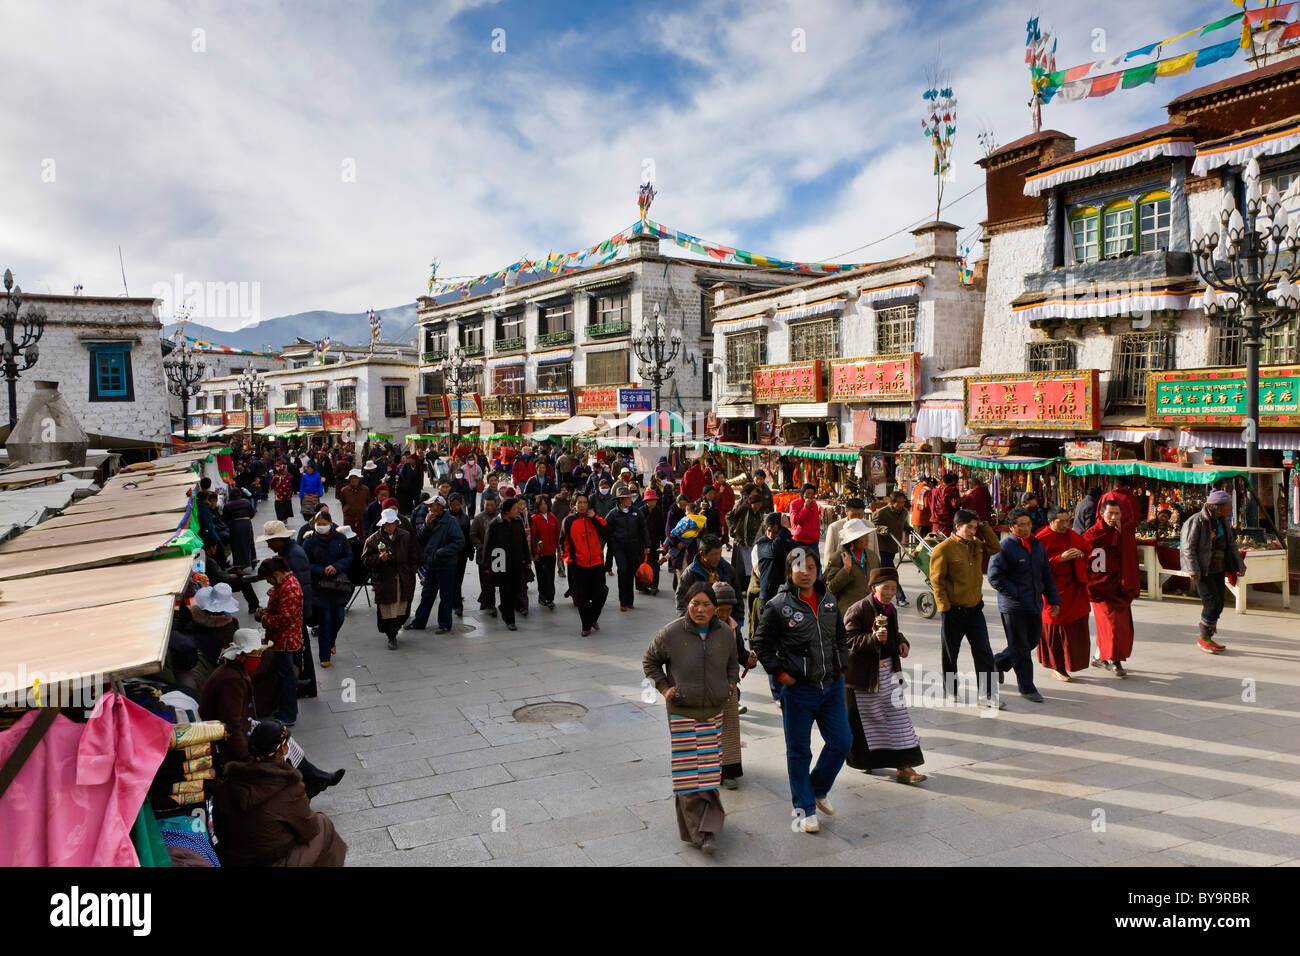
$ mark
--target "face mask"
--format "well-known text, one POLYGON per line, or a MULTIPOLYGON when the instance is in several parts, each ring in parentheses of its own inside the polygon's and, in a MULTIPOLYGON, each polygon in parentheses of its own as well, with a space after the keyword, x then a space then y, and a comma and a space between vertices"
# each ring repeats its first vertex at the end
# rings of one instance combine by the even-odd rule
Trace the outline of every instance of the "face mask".
POLYGON ((315 533, 324 536, 328 536, 331 531, 331 525, 315 525, 315 533))

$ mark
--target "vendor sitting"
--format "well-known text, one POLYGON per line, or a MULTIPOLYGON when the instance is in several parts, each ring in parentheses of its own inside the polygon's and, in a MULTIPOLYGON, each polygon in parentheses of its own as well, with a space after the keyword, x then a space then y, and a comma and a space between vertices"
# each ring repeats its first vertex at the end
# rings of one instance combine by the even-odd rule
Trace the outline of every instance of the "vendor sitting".
POLYGON ((214 818, 218 835, 217 852, 223 866, 343 867, 347 848, 328 816, 312 810, 301 774, 286 761, 290 740, 288 728, 277 719, 260 722, 248 737, 249 760, 230 763, 216 785, 214 797, 214 818))
POLYGON ((1139 534, 1158 538, 1177 536, 1178 532, 1173 521, 1173 515, 1171 509, 1161 509, 1155 519, 1142 522, 1138 527, 1139 534))

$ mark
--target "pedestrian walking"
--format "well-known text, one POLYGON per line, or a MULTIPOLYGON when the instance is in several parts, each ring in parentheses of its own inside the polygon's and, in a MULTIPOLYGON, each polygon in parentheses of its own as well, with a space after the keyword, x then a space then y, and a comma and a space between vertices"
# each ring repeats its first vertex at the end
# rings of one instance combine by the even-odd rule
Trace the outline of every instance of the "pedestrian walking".
POLYGON ((315 697, 317 693, 315 673, 307 628, 313 624, 313 616, 310 561, 302 547, 295 539, 294 533, 286 528, 283 521, 274 520, 263 523, 263 534, 258 540, 265 541, 269 550, 275 555, 285 559, 299 584, 302 595, 302 639, 294 661, 302 689, 298 696, 315 697))
POLYGON ((882 566, 871 571, 869 595, 847 608, 844 615, 848 656, 845 675, 847 712, 853 743, 846 762, 850 767, 867 772, 877 769, 895 769, 898 782, 916 784, 927 778, 913 769, 924 762, 919 739, 909 714, 900 678, 901 660, 909 655, 910 645, 899 629, 898 615, 892 599, 897 592, 897 570, 882 566))
POLYGON ((1227 647, 1214 639, 1218 622, 1225 606, 1226 574, 1244 575, 1246 566, 1237 546, 1229 518, 1233 499, 1227 492, 1216 489, 1210 492, 1203 507, 1184 521, 1180 541, 1180 568, 1189 575, 1198 592, 1202 606, 1199 624, 1198 646, 1207 653, 1220 654, 1227 647))
POLYGON ((1008 522, 1012 533, 992 557, 988 569, 989 584, 997 591, 999 610, 1007 642, 1006 648, 994 657, 1000 683, 1007 670, 1015 670, 1018 689, 1023 698, 1040 704, 1044 699, 1034 683, 1032 654, 1042 640, 1042 615, 1045 602, 1052 620, 1059 616, 1061 602, 1045 547, 1034 534, 1032 517, 1025 508, 1016 508, 1008 515, 1008 522))
POLYGON ((651 579, 646 583, 637 577, 636 590, 653 596, 658 593, 661 570, 659 559, 659 551, 665 532, 665 524, 664 509, 660 507, 660 496, 654 488, 648 488, 645 493, 642 504, 638 511, 646 544, 645 562, 653 569, 651 579))
POLYGON ((717 602, 709 585, 699 584, 692 589, 686 601, 687 613, 656 633, 643 657, 643 672, 663 696, 668 714, 671 748, 671 775, 680 839, 712 855, 726 815, 718 792, 721 785, 721 741, 724 707, 740 676, 735 636, 716 618, 717 602))
POLYGON ((963 637, 969 643, 976 673, 977 703, 982 706, 1004 707, 993 678, 995 666, 983 610, 983 560, 1001 550, 997 534, 973 512, 961 508, 954 516, 954 533, 935 547, 930 560, 930 579, 937 607, 942 614, 942 667, 945 695, 957 696, 957 662, 963 637))
POLYGON ((530 525, 534 567, 537 583, 538 603, 553 610, 555 606, 555 573, 559 546, 560 522, 552 512, 550 497, 539 493, 534 504, 535 511, 530 518, 530 525))
POLYGON ((232 563, 238 569, 251 571, 256 565, 254 536, 252 522, 255 510, 253 501, 237 487, 232 487, 228 501, 221 516, 229 529, 232 563))
POLYGON ((875 527, 867 513, 864 500, 854 497, 845 502, 845 517, 829 523, 821 547, 821 562, 824 570, 829 571, 832 566, 839 563, 842 549, 847 541, 853 540, 842 533, 849 522, 856 520, 867 529, 861 544, 872 555, 871 568, 878 567, 881 563, 878 545, 873 534, 875 527))
POLYGON ((716 604, 716 617, 727 629, 736 643, 737 659, 740 664, 741 672, 724 705, 721 741, 721 780, 723 788, 731 790, 738 788, 738 781, 743 775, 742 750, 740 727, 739 683, 750 669, 758 665, 757 657, 746 648, 741 624, 735 619, 734 612, 739 605, 738 594, 731 585, 723 581, 717 581, 711 586, 716 604))
POLYGON ((1041 612, 1043 635, 1038 645, 1037 656, 1039 663, 1051 670, 1056 679, 1066 682, 1072 680, 1070 673, 1088 669, 1091 642, 1089 625, 1090 605, 1087 588, 1088 574, 1086 557, 1090 549, 1084 537, 1073 530, 1071 511, 1059 506, 1047 508, 1048 525, 1037 533, 1038 539, 1043 543, 1052 571, 1060 601, 1059 612, 1054 618, 1045 600, 1041 612))
POLYGON ((929 506, 933 529, 948 535, 953 533, 956 512, 961 508, 961 495, 958 485, 958 475, 950 472, 942 475, 942 483, 931 492, 929 506))
POLYGON ((787 768, 797 829, 812 834, 820 830, 818 813, 833 817, 835 811, 827 798, 852 743, 845 700, 844 670, 848 651, 845 628, 835 600, 819 577, 817 548, 796 544, 785 559, 785 581, 771 601, 764 606, 752 646, 765 670, 778 680, 787 755, 787 768), (811 728, 815 722, 825 744, 811 773, 811 728))
POLYGON ((362 534, 364 529, 364 517, 368 506, 373 498, 371 490, 362 483, 363 473, 358 469, 351 469, 346 475, 346 480, 337 488, 336 495, 342 510, 342 523, 347 525, 357 534, 362 534))
POLYGON ((479 581, 479 612, 493 617, 497 615, 494 598, 495 588, 487 547, 487 535, 490 524, 496 519, 498 507, 498 498, 495 492, 488 490, 482 494, 482 510, 471 520, 470 535, 470 544, 473 549, 479 581))
POLYGON ((590 510, 588 495, 579 491, 574 497, 573 510, 564 520, 561 527, 561 555, 568 568, 569 591, 580 616, 582 637, 589 636, 592 630, 599 630, 599 617, 604 606, 608 591, 602 572, 604 565, 603 548, 607 532, 604 519, 590 510))
POLYGON ((524 500, 514 495, 503 503, 497 516, 488 526, 487 545, 490 566, 500 599, 499 611, 509 631, 516 631, 516 609, 520 591, 524 586, 524 574, 530 558, 526 528, 520 516, 524 509, 524 500))
MULTIPOLYGON (((878 528, 876 539, 882 567, 902 567, 903 553, 899 548, 905 548, 909 541, 908 497, 903 491, 890 492, 887 502, 872 513, 873 524, 878 528)), ((908 601, 900 580, 897 586, 897 594, 894 600, 895 607, 908 607, 908 601)))
POLYGON ((416 569, 420 562, 414 534, 401 525, 399 513, 394 509, 387 509, 381 515, 379 526, 363 544, 361 562, 369 569, 376 607, 378 630, 386 636, 389 650, 397 648, 397 634, 407 620, 415 590, 416 569))
POLYGON ((276 519, 282 522, 287 522, 292 515, 293 481, 285 461, 281 460, 276 463, 275 471, 270 483, 271 489, 274 499, 274 508, 276 519))
POLYGON ((294 662, 295 657, 303 645, 303 591, 287 560, 277 555, 262 561, 258 568, 258 578, 271 584, 266 604, 254 616, 264 629, 274 651, 276 672, 279 678, 278 704, 275 716, 287 726, 294 726, 298 715, 298 685, 294 662))
MULTIPOLYGON (((716 535, 705 535, 701 540, 699 551, 694 561, 683 573, 677 595, 677 609, 680 614, 685 612, 686 596, 693 585, 702 582, 710 585, 721 582, 731 586, 737 595, 742 593, 747 583, 736 568, 722 556, 722 540, 716 535)), ((744 605, 735 605, 737 624, 743 625, 745 618, 744 605)))
POLYGON ((299 481, 298 492, 300 500, 301 512, 304 521, 309 522, 320 504, 324 491, 322 479, 315 469, 313 464, 309 461, 305 466, 299 481))
MULTIPOLYGON (((464 497, 459 492, 453 492, 448 498, 448 512, 457 523, 461 530, 463 541, 453 576, 454 613, 457 618, 463 618, 463 595, 465 572, 474 551, 470 536, 472 522, 470 516, 466 513, 464 497)), ((420 550, 422 551, 424 542, 420 542, 420 550)))
POLYGON ((465 541, 459 522, 447 511, 447 502, 438 494, 429 500, 425 542, 419 561, 420 570, 423 581, 420 600, 407 630, 422 630, 426 628, 435 600, 438 600, 438 624, 435 634, 443 634, 451 631, 453 614, 456 603, 455 573, 465 541))
POLYGON ((875 529, 860 518, 851 518, 837 531, 836 537, 842 544, 828 561, 824 571, 824 578, 828 588, 835 598, 842 612, 870 595, 872 572, 881 565, 879 559, 870 547, 870 542, 876 535, 875 529))
POLYGON ((816 486, 808 482, 802 486, 801 497, 790 503, 791 532, 795 542, 817 548, 820 541, 820 515, 816 497, 816 486))
POLYGON ((1073 514, 1072 530, 1081 536, 1085 535, 1096 522, 1096 513, 1098 502, 1102 494, 1102 489, 1098 486, 1087 487, 1084 497, 1075 506, 1073 514))
POLYGON ((765 506, 763 495, 754 488, 747 496, 742 498, 726 519, 726 526, 732 542, 732 564, 738 567, 747 581, 753 571, 753 549, 762 535, 764 518, 768 510, 765 506))
POLYGON ((912 493, 910 519, 912 528, 921 536, 925 538, 932 530, 932 517, 930 505, 930 498, 935 482, 933 478, 927 476, 921 478, 914 487, 912 493))
POLYGON ((353 562, 353 553, 349 543, 327 514, 316 516, 312 525, 313 531, 303 539, 302 546, 310 562, 312 577, 311 599, 316 626, 321 668, 329 668, 352 589, 351 583, 347 573, 353 562))
POLYGON ((607 535, 609 554, 616 564, 620 611, 630 611, 634 605, 636 571, 644 559, 649 543, 644 536, 645 530, 639 514, 632 506, 634 492, 625 486, 617 494, 617 506, 606 515, 607 535))
POLYGON ((1093 664, 1122 678, 1128 675, 1122 663, 1131 657, 1134 639, 1134 629, 1131 605, 1140 592, 1140 582, 1136 541, 1133 531, 1125 527, 1125 514, 1121 500, 1103 498, 1098 507, 1098 518, 1085 537, 1089 548, 1089 594, 1097 624, 1097 648, 1093 664))

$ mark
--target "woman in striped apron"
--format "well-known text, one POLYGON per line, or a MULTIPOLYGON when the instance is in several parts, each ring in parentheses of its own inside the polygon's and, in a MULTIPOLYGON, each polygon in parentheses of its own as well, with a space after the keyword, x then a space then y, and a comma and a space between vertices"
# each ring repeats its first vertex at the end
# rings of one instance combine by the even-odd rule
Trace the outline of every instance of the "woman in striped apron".
POLYGON ((686 593, 686 615, 664 627, 655 635, 643 658, 646 690, 652 685, 664 696, 668 713, 671 747, 671 773, 680 837, 709 854, 717 851, 716 835, 721 830, 725 816, 719 794, 721 783, 721 741, 724 709, 740 676, 735 636, 716 616, 717 602, 710 586, 700 581, 686 593))
POLYGON ((846 675, 846 702, 854 744, 846 761, 850 767, 868 772, 874 769, 889 768, 896 769, 898 782, 916 784, 927 778, 912 768, 924 762, 919 740, 909 715, 900 679, 901 659, 908 655, 909 645, 898 629, 897 612, 892 603, 898 588, 898 573, 893 567, 879 567, 871 572, 869 583, 872 593, 849 608, 845 615, 845 626, 850 650, 846 675))

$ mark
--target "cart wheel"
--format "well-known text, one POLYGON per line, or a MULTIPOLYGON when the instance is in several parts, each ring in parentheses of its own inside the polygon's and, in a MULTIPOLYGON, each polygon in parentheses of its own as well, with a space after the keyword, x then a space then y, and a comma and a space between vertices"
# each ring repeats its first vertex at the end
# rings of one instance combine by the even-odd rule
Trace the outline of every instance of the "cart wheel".
POLYGON ((927 591, 920 594, 917 599, 916 604, 918 613, 925 619, 930 619, 934 617, 937 609, 937 606, 933 594, 927 591))

